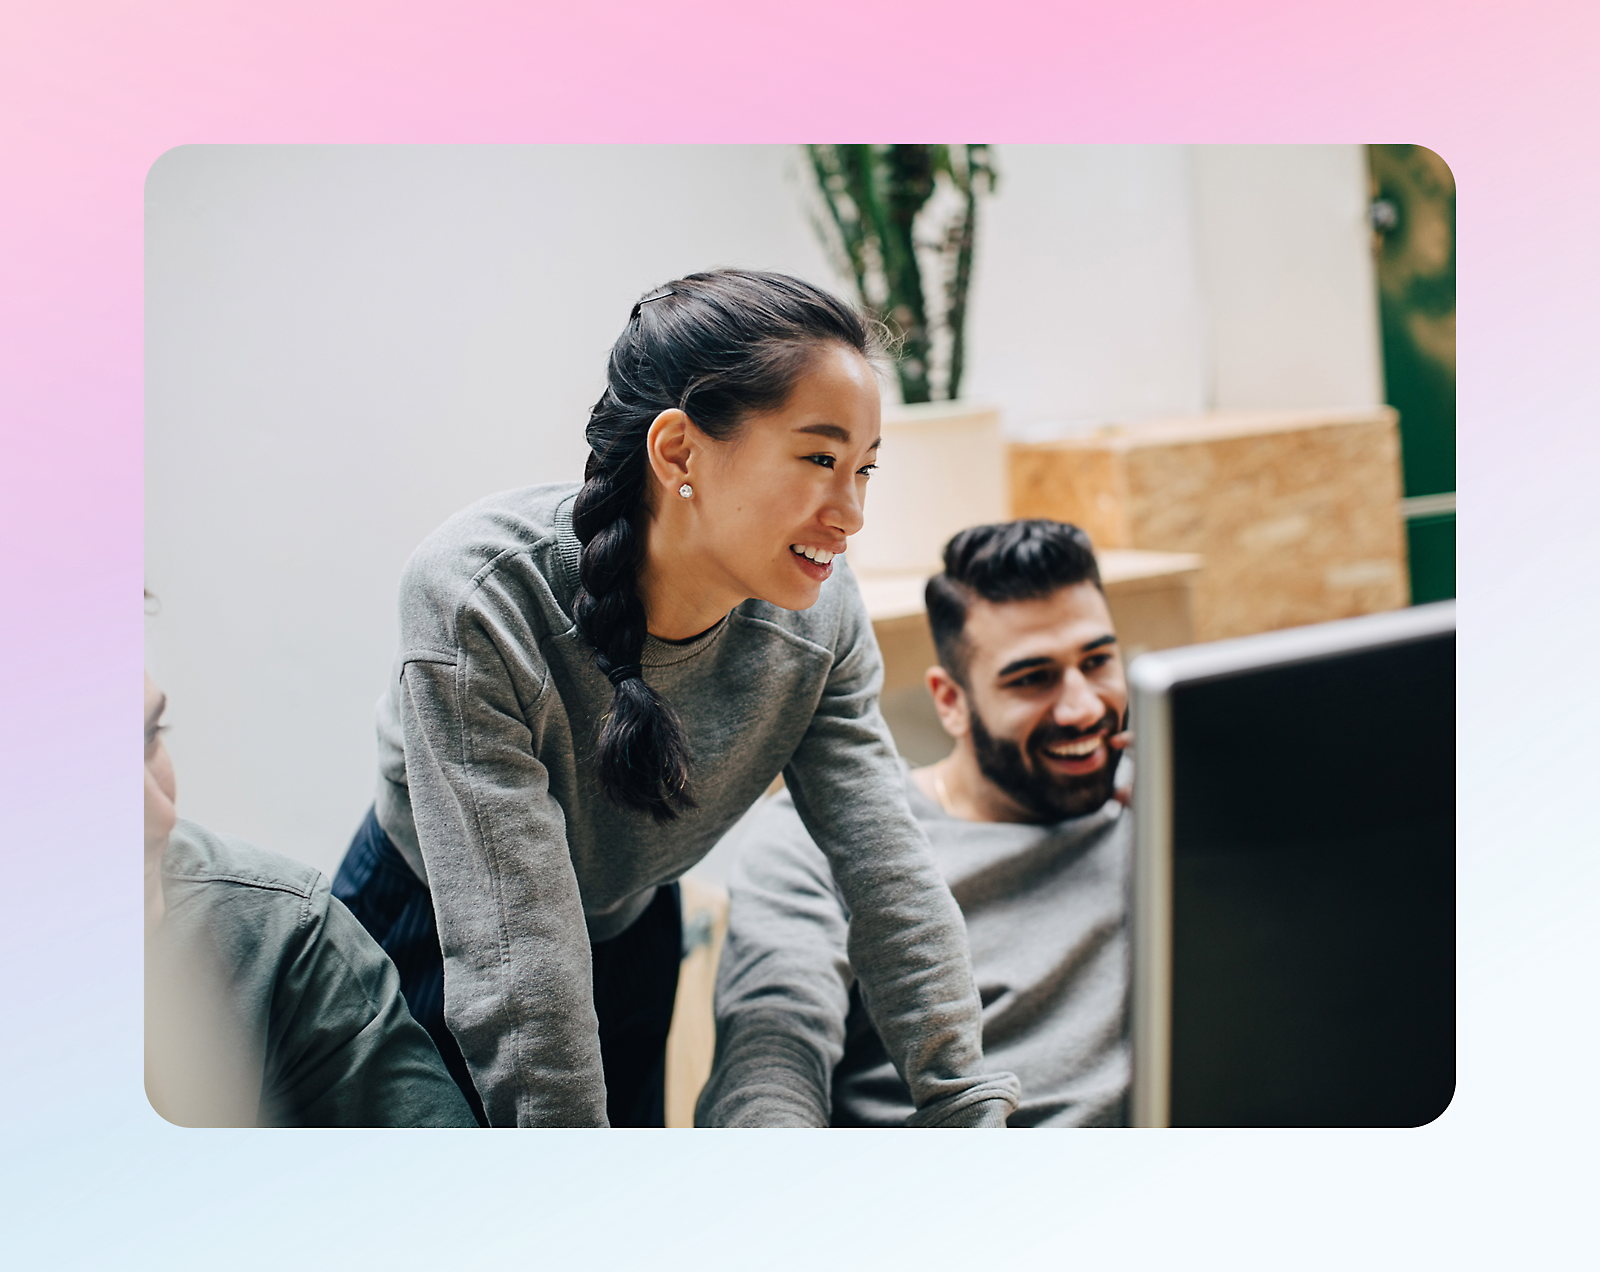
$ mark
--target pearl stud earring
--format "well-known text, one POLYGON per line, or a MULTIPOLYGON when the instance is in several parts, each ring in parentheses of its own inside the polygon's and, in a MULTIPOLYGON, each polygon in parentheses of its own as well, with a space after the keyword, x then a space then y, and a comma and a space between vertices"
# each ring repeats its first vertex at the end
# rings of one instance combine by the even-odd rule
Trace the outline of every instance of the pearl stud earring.
POLYGON ((678 492, 682 498, 687 499, 691 498, 693 494, 693 488, 690 484, 686 483, 679 487, 678 492))

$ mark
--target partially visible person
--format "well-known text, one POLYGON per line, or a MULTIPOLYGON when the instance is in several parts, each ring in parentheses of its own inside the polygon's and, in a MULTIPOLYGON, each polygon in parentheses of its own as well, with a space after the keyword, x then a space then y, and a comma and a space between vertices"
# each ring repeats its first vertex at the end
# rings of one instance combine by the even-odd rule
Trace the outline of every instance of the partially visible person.
POLYGON ((328 881, 316 870, 177 818, 174 770, 161 737, 166 698, 145 676, 145 852, 146 1092, 154 1109, 169 1121, 186 1126, 476 1126, 477 1122, 426 1033, 409 1015, 392 962, 330 891, 328 881))
MULTIPOLYGON (((927 685, 955 749, 943 762, 905 773, 905 796, 964 915, 980 997, 986 1062, 1019 1077, 1023 1094, 1008 1126, 1102 1126, 1127 1122, 1127 900, 1133 824, 1114 787, 1124 747, 1127 688, 1090 541, 1075 526, 1030 519, 964 530, 946 546, 944 571, 927 584, 926 601, 940 664, 927 672, 927 685)), ((819 1126, 902 1126, 912 1107, 903 1079, 878 1038, 870 995, 863 995, 848 957, 851 911, 786 793, 768 802, 740 831, 728 933, 717 976, 717 1059, 698 1106, 699 1126, 778 1121, 819 1126)))

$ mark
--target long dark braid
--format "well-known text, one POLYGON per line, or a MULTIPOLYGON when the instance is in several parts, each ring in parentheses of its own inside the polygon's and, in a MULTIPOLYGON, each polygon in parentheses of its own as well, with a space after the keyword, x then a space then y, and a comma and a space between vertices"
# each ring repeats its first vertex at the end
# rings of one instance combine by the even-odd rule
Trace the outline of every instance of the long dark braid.
POLYGON ((723 270, 685 276, 640 300, 610 354, 606 390, 591 412, 586 435, 592 450, 574 507, 574 530, 583 547, 573 619, 595 651, 597 667, 614 683, 611 707, 600 723, 595 755, 599 784, 611 800, 665 821, 696 805, 690 789, 691 750, 676 710, 643 681, 640 664, 647 633, 647 615, 637 589, 637 574, 645 554, 646 438, 654 418, 667 408, 683 409, 698 430, 720 441, 732 437, 751 413, 779 408, 821 344, 837 342, 871 358, 878 349, 875 333, 851 306, 806 282, 779 274, 723 270))

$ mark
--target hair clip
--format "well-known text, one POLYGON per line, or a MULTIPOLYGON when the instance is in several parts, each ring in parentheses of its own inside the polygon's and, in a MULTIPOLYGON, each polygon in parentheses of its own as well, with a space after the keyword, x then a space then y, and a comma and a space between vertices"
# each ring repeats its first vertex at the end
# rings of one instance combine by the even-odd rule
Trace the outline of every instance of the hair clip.
POLYGON ((638 301, 633 308, 630 318, 637 318, 643 305, 676 294, 673 289, 666 288, 645 297, 638 301))

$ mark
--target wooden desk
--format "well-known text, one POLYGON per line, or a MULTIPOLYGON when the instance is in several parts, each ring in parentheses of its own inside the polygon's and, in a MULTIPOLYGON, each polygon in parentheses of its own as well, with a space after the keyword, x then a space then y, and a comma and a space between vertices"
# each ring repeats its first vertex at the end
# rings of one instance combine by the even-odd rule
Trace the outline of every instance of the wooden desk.
POLYGON ((690 874, 680 881, 682 914, 688 951, 682 961, 672 1021, 667 1041, 665 1083, 665 1120, 667 1128, 692 1128, 695 1104, 711 1070, 715 1050, 714 989, 718 959, 727 927, 729 899, 726 889, 690 874))

